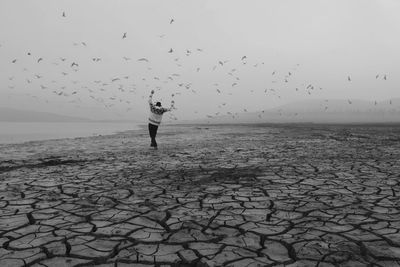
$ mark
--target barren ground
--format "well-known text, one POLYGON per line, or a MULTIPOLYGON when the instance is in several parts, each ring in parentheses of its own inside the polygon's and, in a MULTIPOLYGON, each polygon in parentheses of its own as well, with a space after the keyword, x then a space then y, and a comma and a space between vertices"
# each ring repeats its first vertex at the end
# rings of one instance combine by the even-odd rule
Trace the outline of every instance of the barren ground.
POLYGON ((0 266, 164 266, 400 266, 400 126, 281 125, 171 126, 160 126, 158 135, 159 151, 149 149, 150 142, 146 129, 110 136, 57 140, 0 146, 0 266))

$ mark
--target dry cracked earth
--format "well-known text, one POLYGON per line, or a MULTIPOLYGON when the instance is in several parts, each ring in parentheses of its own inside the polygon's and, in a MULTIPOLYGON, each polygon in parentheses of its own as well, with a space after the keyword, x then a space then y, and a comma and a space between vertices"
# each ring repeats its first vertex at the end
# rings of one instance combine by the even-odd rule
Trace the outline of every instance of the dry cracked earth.
POLYGON ((145 129, 107 136, 34 142, 0 146, 0 266, 217 266, 400 266, 400 126, 278 125, 205 125, 201 126, 162 126, 158 133, 159 151, 149 149, 149 140, 145 129))

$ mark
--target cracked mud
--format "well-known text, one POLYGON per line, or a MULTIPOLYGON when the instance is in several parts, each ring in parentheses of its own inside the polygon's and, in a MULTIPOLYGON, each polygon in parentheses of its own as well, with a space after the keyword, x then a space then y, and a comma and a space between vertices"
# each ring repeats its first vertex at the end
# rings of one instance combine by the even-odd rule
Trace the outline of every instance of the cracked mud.
POLYGON ((245 126, 161 126, 158 136, 159 151, 149 150, 149 139, 145 130, 98 137, 57 140, 0 146, 0 266, 285 266, 400 266, 400 126, 273 126, 249 125, 245 126))

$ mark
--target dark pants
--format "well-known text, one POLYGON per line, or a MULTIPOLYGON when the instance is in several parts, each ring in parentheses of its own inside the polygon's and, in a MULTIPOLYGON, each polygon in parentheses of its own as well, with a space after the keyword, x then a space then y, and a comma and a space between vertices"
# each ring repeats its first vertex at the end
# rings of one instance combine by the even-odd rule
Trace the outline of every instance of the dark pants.
POLYGON ((158 126, 154 125, 149 123, 148 126, 150 136, 151 140, 151 147, 157 147, 156 136, 158 128, 158 126))

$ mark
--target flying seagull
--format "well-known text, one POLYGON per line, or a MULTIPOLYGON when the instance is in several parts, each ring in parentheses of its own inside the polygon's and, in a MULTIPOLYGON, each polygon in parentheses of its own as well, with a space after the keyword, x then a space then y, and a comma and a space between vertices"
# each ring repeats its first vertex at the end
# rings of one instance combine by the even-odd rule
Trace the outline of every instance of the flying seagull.
POLYGON ((141 58, 137 60, 140 61, 144 61, 149 62, 149 60, 145 58, 141 58))
POLYGON ((127 37, 127 33, 125 32, 122 37, 122 39, 125 39, 127 37))
POLYGON ((171 19, 170 22, 171 25, 174 21, 174 19, 171 19))

